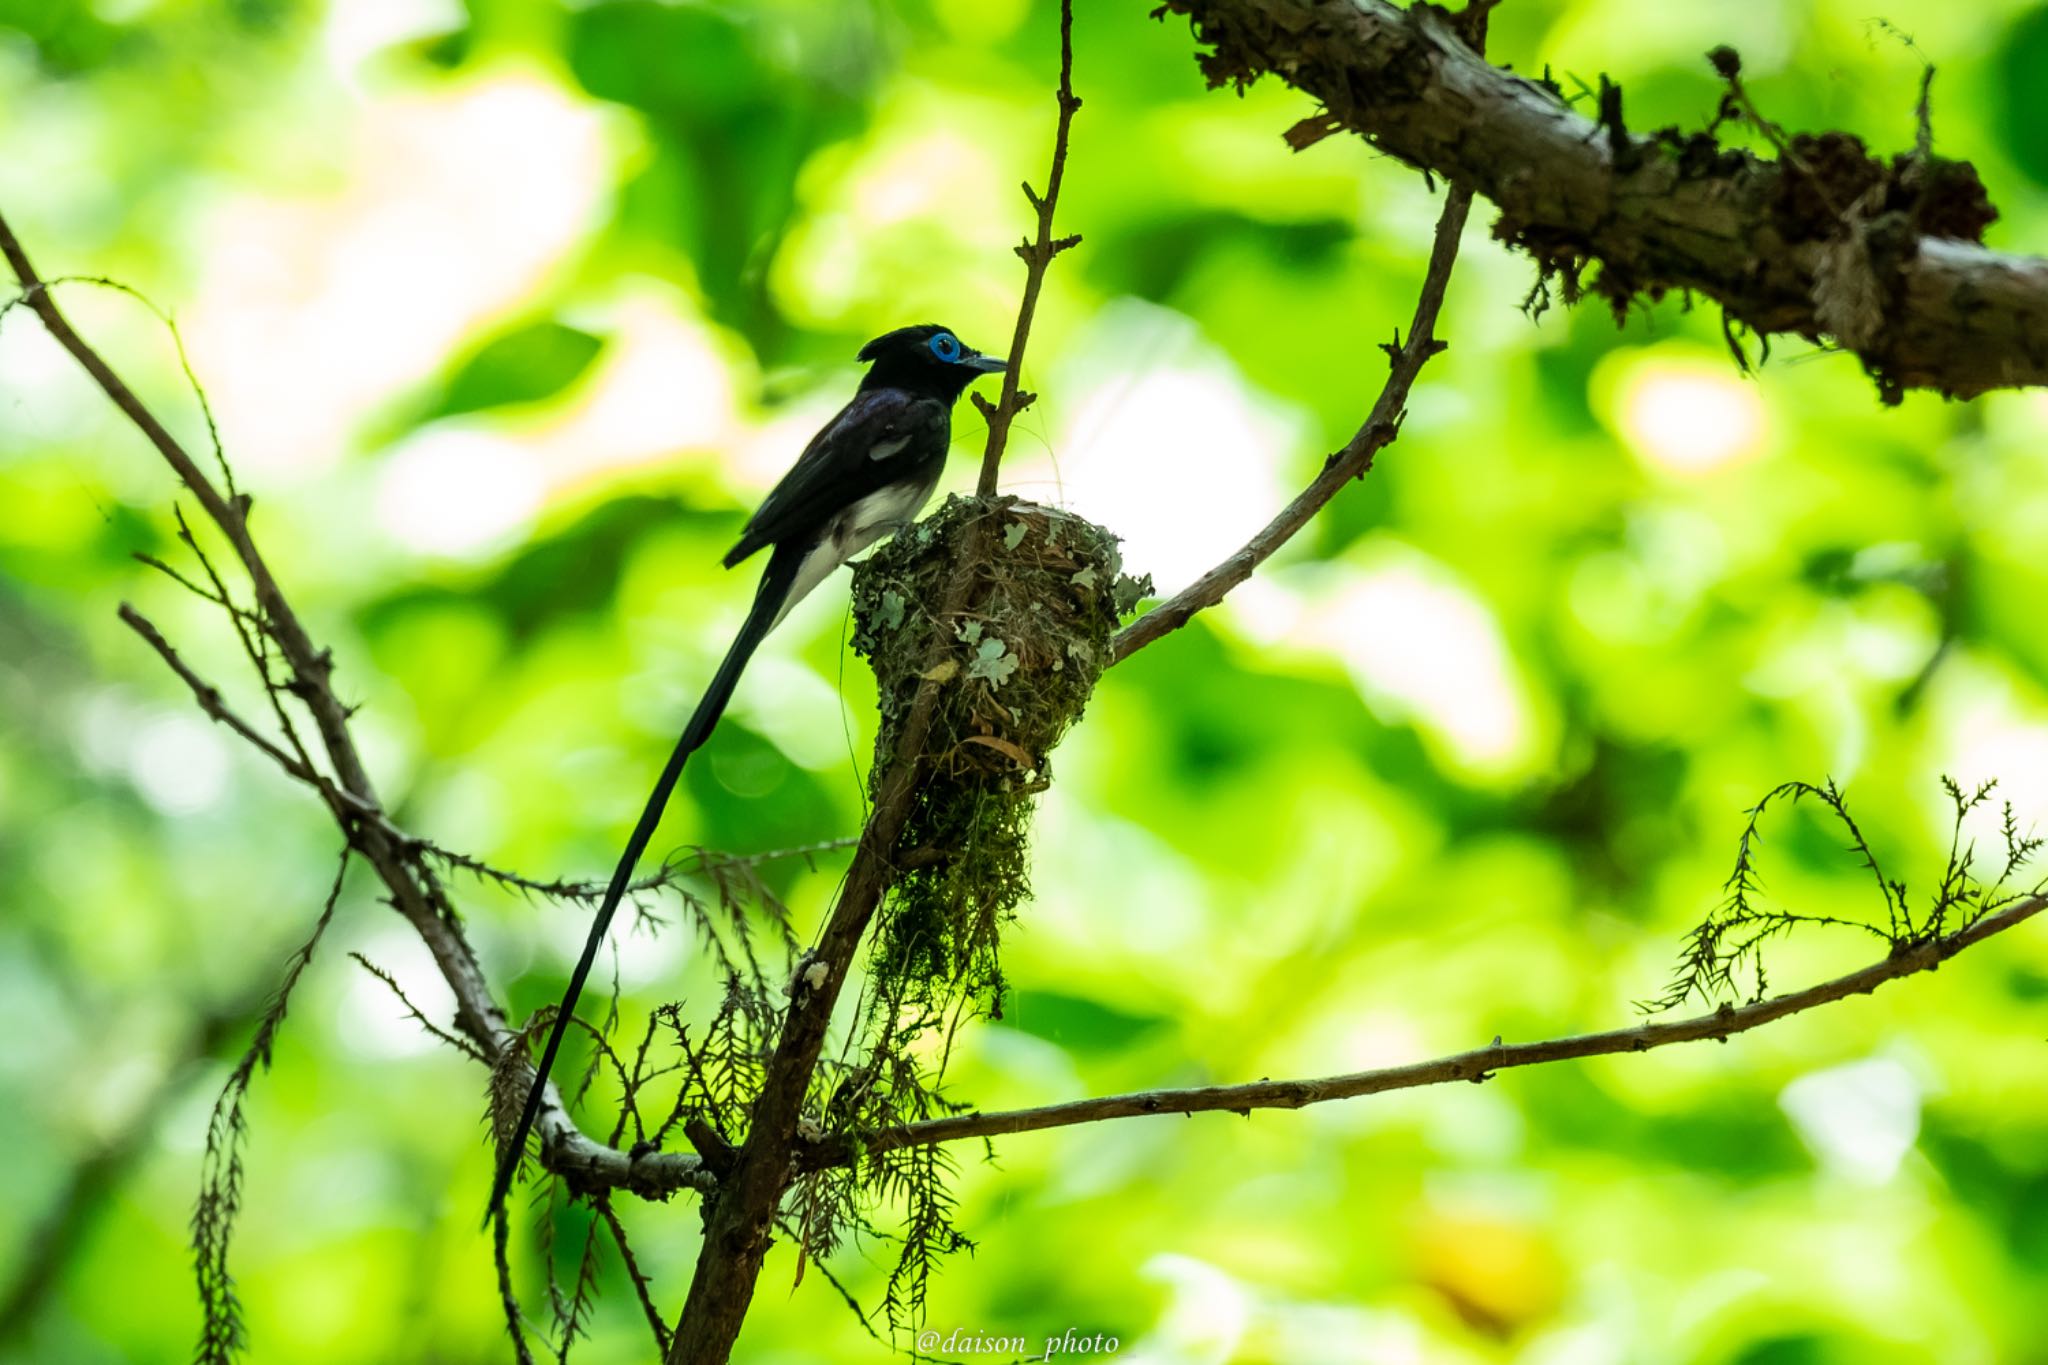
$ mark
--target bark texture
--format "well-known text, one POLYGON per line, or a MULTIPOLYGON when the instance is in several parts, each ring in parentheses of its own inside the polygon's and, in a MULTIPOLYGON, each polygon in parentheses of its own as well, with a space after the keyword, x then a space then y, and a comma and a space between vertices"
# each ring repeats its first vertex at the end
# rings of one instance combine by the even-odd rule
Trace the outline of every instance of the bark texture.
MULTIPOLYGON (((1917 387, 1959 397, 2048 382, 2048 260, 1996 253, 1981 246, 1983 230, 1997 216, 1973 167, 1916 150, 1883 162, 1842 131, 1785 136, 1765 126, 1781 153, 1775 161, 1721 145, 1713 131, 1629 131, 1620 88, 1603 80, 1594 119, 1568 106, 1555 86, 1487 63, 1466 41, 1463 17, 1425 3, 1404 10, 1381 0, 1167 0, 1158 12, 1186 15, 1204 49, 1198 60, 1211 85, 1243 87, 1268 72, 1317 98, 1326 112, 1291 129, 1289 141, 1300 148, 1341 129, 1358 133, 1395 158, 1473 189, 1501 209, 1494 236, 1529 253, 1569 300, 1594 292, 1623 313, 1632 302, 1680 289, 1718 301, 1729 319, 1765 337, 1786 332, 1855 352, 1888 402, 1917 387)), ((1708 55, 1739 99, 1723 103, 1722 115, 1745 118, 1737 55, 1724 47, 1708 55)))

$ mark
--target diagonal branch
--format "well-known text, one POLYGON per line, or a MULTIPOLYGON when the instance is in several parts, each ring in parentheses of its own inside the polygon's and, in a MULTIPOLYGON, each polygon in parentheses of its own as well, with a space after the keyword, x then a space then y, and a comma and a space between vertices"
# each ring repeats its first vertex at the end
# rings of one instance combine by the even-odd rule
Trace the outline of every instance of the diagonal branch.
POLYGON ((323 776, 292 754, 288 753, 228 706, 219 689, 194 671, 151 621, 125 602, 118 608, 118 617, 154 649, 172 671, 187 684, 201 710, 214 721, 224 725, 272 761, 289 776, 314 787, 335 803, 346 803, 350 798, 333 788, 323 776))
POLYGON ((1374 456, 1398 435, 1408 395, 1425 362, 1446 345, 1435 339, 1434 329, 1471 203, 1471 191, 1456 183, 1450 187, 1435 232, 1430 258, 1406 342, 1388 346, 1392 370, 1364 424, 1344 448, 1330 457, 1316 479, 1238 551, 1118 633, 1111 645, 1111 663, 1120 662, 1138 650, 1185 625, 1200 611, 1215 605, 1304 527, 1346 484, 1370 471, 1374 456))
MULTIPOLYGON (((1134 1116, 1225 1111, 1243 1114, 1258 1108, 1293 1109, 1316 1103, 1451 1082, 1484 1082, 1497 1071, 1595 1056, 1637 1052, 1704 1039, 1721 1040, 1859 994, 1869 994, 1887 982, 1936 969, 1962 950, 2022 923, 2048 909, 2048 897, 2033 896, 1979 920, 1955 934, 1914 944, 1866 967, 1797 992, 1685 1019, 1525 1044, 1502 1043, 1421 1063, 1327 1077, 1137 1092, 1004 1112, 964 1114, 876 1132, 862 1146, 867 1155, 899 1148, 1064 1127, 1134 1116)), ((804 1153, 805 1169, 818 1169, 851 1161, 855 1153, 845 1145, 818 1144, 804 1153)))
MULTIPOLYGON (((798 1124, 835 1006, 869 925, 898 874, 893 859, 931 757, 925 751, 944 681, 939 669, 926 668, 875 796, 872 812, 817 946, 797 964, 806 987, 792 998, 780 1038, 751 1111, 749 1133, 707 1207, 705 1238, 686 1302, 670 1344, 668 1365, 724 1365, 744 1321, 769 1244, 770 1231, 791 1176, 798 1147, 798 1124)), ((948 624, 960 615, 986 559, 986 529, 993 518, 980 515, 968 525, 937 616, 948 624)), ((936 665, 952 636, 951 624, 932 633, 932 662, 936 665)))

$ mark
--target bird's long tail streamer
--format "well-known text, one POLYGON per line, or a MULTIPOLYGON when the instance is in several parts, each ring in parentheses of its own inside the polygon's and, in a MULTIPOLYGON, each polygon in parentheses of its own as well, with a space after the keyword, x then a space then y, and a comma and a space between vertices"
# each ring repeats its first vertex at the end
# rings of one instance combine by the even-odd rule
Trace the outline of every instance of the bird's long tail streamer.
POLYGON ((689 756, 709 738, 750 658, 775 623, 804 556, 801 546, 782 544, 773 549, 748 616, 679 739, 652 792, 615 869, 552 1025, 517 1127, 510 1142, 502 1148, 485 1221, 496 1215, 523 1158, 526 1140, 544 1100, 549 1074, 588 976, 638 862, 651 839, 689 756))

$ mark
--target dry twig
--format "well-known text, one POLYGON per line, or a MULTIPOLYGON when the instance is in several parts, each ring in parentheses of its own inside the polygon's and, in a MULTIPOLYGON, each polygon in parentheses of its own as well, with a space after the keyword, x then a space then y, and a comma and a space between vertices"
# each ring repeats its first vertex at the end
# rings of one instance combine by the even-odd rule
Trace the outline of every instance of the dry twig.
MULTIPOLYGON (((1859 994, 1868 994, 1887 982, 1934 969, 1971 945, 2010 929, 2048 909, 2048 896, 2025 899, 1952 935, 1919 944, 1860 969, 1800 991, 1740 1006, 1726 1005, 1710 1013, 1675 1021, 1643 1023, 1630 1028, 1521 1044, 1501 1043, 1425 1062, 1335 1076, 1129 1093, 1006 1112, 964 1114, 875 1133, 864 1145, 869 1153, 907 1146, 968 1140, 1146 1115, 1286 1108, 1437 1084, 1486 1081, 1497 1071, 1596 1056, 1635 1052, 1704 1039, 1721 1040, 1859 994)), ((853 1153, 822 1147, 807 1155, 807 1164, 815 1166, 850 1159, 853 1153)))
POLYGON ((1438 221, 1430 257, 1406 342, 1386 346, 1392 368, 1364 424, 1344 448, 1330 457, 1315 480, 1239 550, 1120 632, 1112 643, 1112 662, 1117 662, 1188 623, 1198 612, 1216 604, 1307 525, 1344 486, 1370 470, 1374 456, 1397 437, 1411 388, 1426 361, 1445 347, 1433 334, 1471 202, 1470 191, 1452 184, 1438 221))
POLYGON ((1020 388, 1022 366, 1043 278, 1054 257, 1080 243, 1080 235, 1054 237, 1054 218, 1067 159, 1072 118, 1082 103, 1072 90, 1072 0, 1061 0, 1061 65, 1057 100, 1059 113, 1046 192, 1041 198, 1026 181, 1021 188, 1037 216, 1035 236, 1020 243, 1015 252, 1026 264, 1027 275, 998 401, 993 406, 977 393, 972 399, 988 421, 988 433, 977 486, 977 497, 988 498, 996 494, 998 469, 1014 418, 1035 401, 1036 395, 1020 388))

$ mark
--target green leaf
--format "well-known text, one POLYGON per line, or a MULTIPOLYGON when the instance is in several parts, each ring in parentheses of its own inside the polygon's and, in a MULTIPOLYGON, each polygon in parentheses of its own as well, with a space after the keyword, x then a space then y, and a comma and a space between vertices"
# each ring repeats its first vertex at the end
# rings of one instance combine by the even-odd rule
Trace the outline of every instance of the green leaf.
POLYGON ((1021 989, 1005 999, 1004 1026, 1055 1043, 1071 1052, 1092 1055, 1115 1055, 1170 1027, 1171 1021, 1159 1014, 1135 1012, 1100 1000, 1057 991, 1021 989))
MULTIPOLYGON (((2007 31, 1997 59, 1997 78, 1988 83, 2008 149, 2016 165, 2038 185, 2048 185, 2048 83, 2041 76, 2048 68, 2048 7, 2038 7, 2017 19, 2007 31)), ((1942 131, 1938 116, 1934 127, 1938 139, 1942 131)))
POLYGON ((605 345, 602 338, 553 321, 543 321, 492 339, 468 358, 449 380, 441 399, 426 416, 427 420, 512 404, 536 402, 561 393, 585 373, 605 345))

